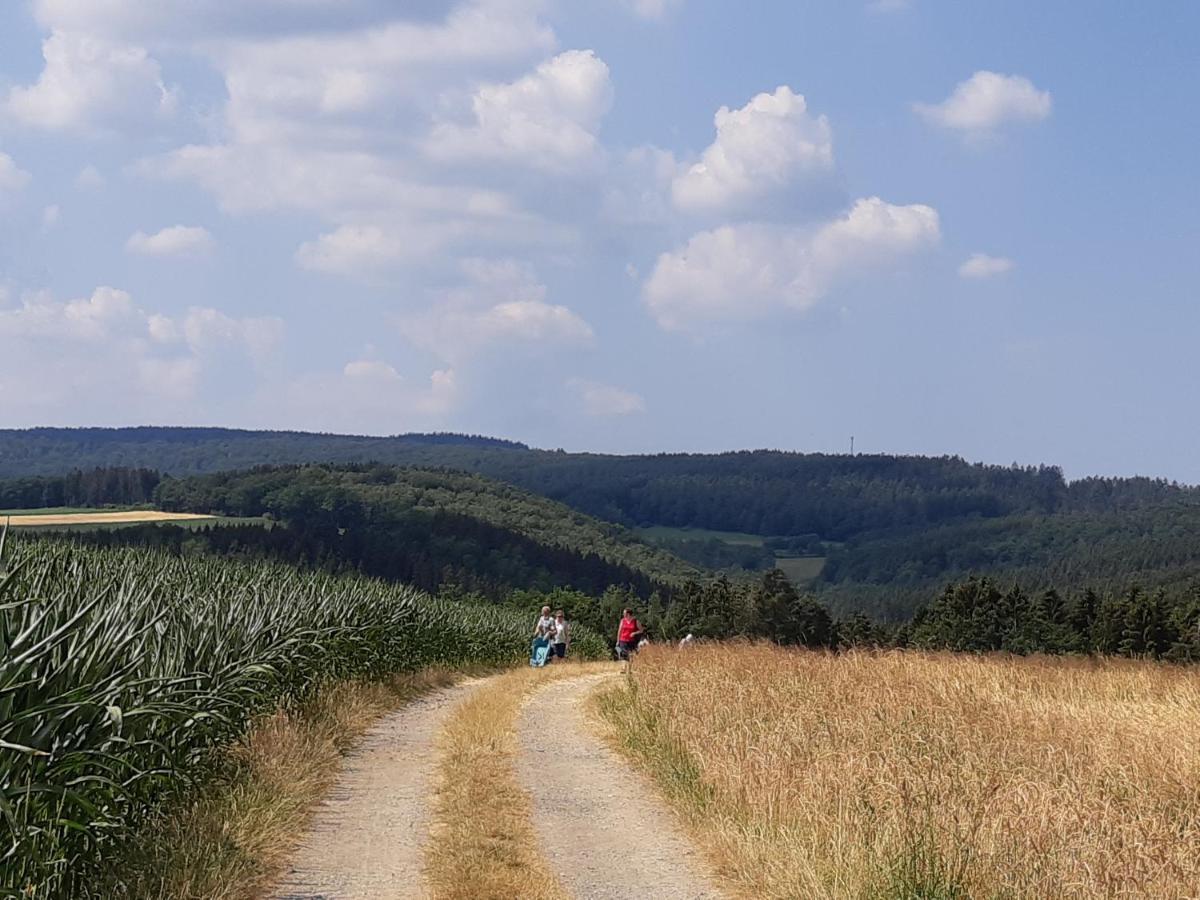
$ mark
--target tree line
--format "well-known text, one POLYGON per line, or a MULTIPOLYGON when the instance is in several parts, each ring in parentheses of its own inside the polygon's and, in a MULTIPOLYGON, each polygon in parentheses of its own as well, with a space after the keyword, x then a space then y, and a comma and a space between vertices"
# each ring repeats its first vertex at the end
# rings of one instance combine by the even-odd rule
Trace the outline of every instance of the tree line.
POLYGON ((60 476, 25 477, 0 482, 0 509, 24 509, 66 507, 90 507, 144 505, 152 502, 161 477, 157 471, 143 468, 115 468, 76 469, 60 476))

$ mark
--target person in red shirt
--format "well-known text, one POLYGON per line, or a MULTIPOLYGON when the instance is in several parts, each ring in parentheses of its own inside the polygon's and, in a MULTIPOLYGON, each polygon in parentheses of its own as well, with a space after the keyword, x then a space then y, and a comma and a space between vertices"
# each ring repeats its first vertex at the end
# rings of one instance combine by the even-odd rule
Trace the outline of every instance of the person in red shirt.
POLYGON ((617 649, 618 659, 628 660, 631 654, 636 652, 638 642, 642 635, 643 631, 638 621, 629 608, 625 608, 618 628, 617 643, 617 649))

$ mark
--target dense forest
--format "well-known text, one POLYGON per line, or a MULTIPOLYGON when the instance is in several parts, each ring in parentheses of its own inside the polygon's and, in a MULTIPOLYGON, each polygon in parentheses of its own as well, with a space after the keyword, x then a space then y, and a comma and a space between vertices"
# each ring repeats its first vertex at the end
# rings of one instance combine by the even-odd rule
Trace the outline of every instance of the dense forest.
POLYGON ((341 466, 312 465, 306 466, 264 467, 250 471, 162 480, 155 492, 155 502, 165 510, 227 514, 234 516, 268 516, 301 528, 310 522, 322 522, 350 534, 382 528, 381 517, 398 516, 413 512, 454 514, 523 536, 546 547, 557 547, 641 572, 651 579, 676 580, 698 576, 701 571, 666 552, 639 541, 627 528, 593 519, 554 502, 482 476, 446 470, 429 470, 380 465, 341 466))
POLYGON ((98 466, 148 467, 175 476, 288 463, 349 462, 449 468, 477 473, 521 487, 607 521, 630 526, 652 524, 745 532, 767 536, 815 534, 828 541, 844 541, 858 535, 901 528, 911 529, 970 518, 998 518, 1021 513, 1114 512, 1184 498, 1200 503, 1200 491, 1152 479, 1090 479, 1068 484, 1056 466, 1008 467, 972 464, 956 457, 856 456, 755 451, 714 454, 665 454, 649 456, 613 456, 534 450, 512 442, 456 435, 405 435, 388 438, 184 428, 139 428, 131 429, 40 429, 0 432, 0 478, 61 473, 98 466))
POLYGON ((0 509, 23 509, 65 507, 100 507, 110 505, 133 506, 151 503, 161 477, 157 471, 146 469, 110 467, 82 471, 77 469, 58 476, 31 476, 0 482, 0 509))
POLYGON ((700 580, 702 571, 726 571, 735 582, 775 565, 775 555, 820 557, 801 583, 843 617, 860 611, 881 622, 902 623, 947 584, 978 575, 1024 585, 1033 592, 1056 586, 1105 592, 1138 584, 1147 589, 1187 590, 1200 576, 1200 490, 1150 478, 1090 478, 1068 483, 1056 467, 984 466, 949 457, 838 456, 757 451, 708 455, 609 456, 534 450, 514 442, 458 435, 409 435, 387 438, 210 429, 145 428, 0 431, 0 472, 22 475, 4 506, 142 503, 157 476, 145 466, 168 473, 154 495, 168 508, 254 514, 257 488, 220 474, 188 478, 180 474, 272 462, 355 459, 354 492, 404 497, 400 505, 457 512, 545 543, 592 554, 663 581, 700 580), (723 541, 700 530, 683 537, 656 538, 663 553, 648 548, 627 529, 653 525, 759 534, 762 546, 723 541), (394 467, 365 460, 438 468, 420 477, 446 484, 369 484, 394 467), (116 473, 69 470, 103 464, 127 466, 116 473), (68 471, 64 483, 31 472, 68 471))

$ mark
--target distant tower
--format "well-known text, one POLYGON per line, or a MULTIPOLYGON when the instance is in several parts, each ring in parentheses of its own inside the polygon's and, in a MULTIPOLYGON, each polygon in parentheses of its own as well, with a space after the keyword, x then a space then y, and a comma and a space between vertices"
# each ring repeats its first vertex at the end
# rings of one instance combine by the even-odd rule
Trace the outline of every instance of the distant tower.
POLYGON ((853 456, 854 454, 854 441, 855 439, 853 435, 850 438, 850 455, 853 456))

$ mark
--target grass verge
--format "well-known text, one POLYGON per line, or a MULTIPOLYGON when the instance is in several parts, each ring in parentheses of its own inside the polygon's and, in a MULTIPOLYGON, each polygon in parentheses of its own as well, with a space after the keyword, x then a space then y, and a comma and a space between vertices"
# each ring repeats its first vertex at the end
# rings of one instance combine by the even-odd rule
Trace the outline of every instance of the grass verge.
POLYGON ((461 673, 448 669, 432 668, 379 683, 344 682, 329 686, 296 713, 281 711, 257 721, 244 738, 229 750, 221 775, 186 807, 175 809, 148 823, 120 863, 120 877, 97 895, 122 900, 247 900, 260 896, 283 867, 317 803, 332 787, 344 755, 378 718, 429 691, 458 681, 461 673))
POLYGON ((538 849, 531 800, 518 781, 515 768, 517 751, 516 719, 528 695, 552 680, 612 670, 612 663, 554 665, 546 669, 522 669, 503 674, 480 686, 451 715, 439 740, 440 760, 434 799, 432 835, 426 850, 426 875, 437 900, 566 900, 566 893, 538 849))

